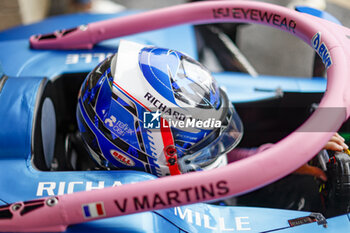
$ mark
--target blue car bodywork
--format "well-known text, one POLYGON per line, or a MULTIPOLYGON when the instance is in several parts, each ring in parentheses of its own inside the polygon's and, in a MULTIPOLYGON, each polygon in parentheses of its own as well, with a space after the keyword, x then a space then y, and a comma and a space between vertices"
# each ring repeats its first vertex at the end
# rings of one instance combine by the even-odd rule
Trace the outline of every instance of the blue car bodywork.
MULTIPOLYGON (((33 160, 38 142, 35 140, 38 114, 41 114, 42 96, 51 94, 47 90, 48 85, 61 85, 59 80, 65 77, 63 82, 78 82, 100 62, 109 55, 117 52, 120 38, 108 40, 97 45, 91 50, 60 51, 56 50, 31 50, 28 39, 32 34, 46 33, 63 28, 70 28, 78 25, 136 12, 124 12, 119 14, 110 15, 80 14, 54 17, 35 24, 10 29, 0 33, 0 60, 3 75, 0 71, 0 154, 1 167, 0 172, 0 204, 4 205, 9 203, 53 195, 57 195, 143 181, 156 178, 150 174, 134 171, 47 171, 38 168, 33 160)), ((328 229, 315 220, 308 224, 292 227, 288 220, 311 216, 309 212, 253 207, 223 206, 201 203, 193 205, 142 213, 90 222, 69 227, 67 232, 197 232, 302 232, 350 232, 350 213, 327 219, 328 229)), ((281 90, 285 93, 313 93, 322 94, 326 87, 326 81, 323 77, 308 79, 261 76, 254 78, 244 73, 223 72, 214 74, 220 85, 228 90, 228 96, 232 102, 237 104, 261 101, 278 98, 281 90)), ((184 52, 197 59, 196 41, 193 26, 183 25, 121 38, 145 44, 152 44, 161 47, 171 48, 184 52)), ((58 89, 68 96, 73 95, 70 89, 58 89)), ((56 114, 61 114, 63 120, 67 112, 56 110, 56 114)), ((66 101, 64 105, 77 101, 66 101)))

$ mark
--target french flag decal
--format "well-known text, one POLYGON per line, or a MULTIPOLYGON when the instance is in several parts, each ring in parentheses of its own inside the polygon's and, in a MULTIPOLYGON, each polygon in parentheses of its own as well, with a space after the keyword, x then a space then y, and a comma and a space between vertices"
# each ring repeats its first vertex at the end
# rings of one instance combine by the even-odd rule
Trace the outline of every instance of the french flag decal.
POLYGON ((83 214, 85 218, 94 218, 101 217, 106 215, 105 212, 103 202, 97 202, 95 203, 91 203, 83 205, 82 206, 83 214))

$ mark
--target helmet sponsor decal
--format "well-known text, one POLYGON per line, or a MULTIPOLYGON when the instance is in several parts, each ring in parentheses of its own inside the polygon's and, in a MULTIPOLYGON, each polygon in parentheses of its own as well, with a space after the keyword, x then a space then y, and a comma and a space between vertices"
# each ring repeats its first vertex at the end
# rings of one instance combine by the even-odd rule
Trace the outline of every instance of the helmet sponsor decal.
POLYGON ((115 150, 110 150, 111 155, 119 162, 127 166, 135 166, 135 162, 129 157, 123 154, 122 153, 115 150))

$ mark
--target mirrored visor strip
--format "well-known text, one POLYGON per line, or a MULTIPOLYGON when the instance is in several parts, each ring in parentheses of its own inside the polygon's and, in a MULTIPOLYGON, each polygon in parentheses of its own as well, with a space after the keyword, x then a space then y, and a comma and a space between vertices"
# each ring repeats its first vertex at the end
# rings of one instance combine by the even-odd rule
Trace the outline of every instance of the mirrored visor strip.
POLYGON ((192 154, 200 150, 218 138, 220 135, 227 127, 232 118, 233 112, 234 111, 230 105, 229 106, 229 101, 227 96, 225 92, 220 89, 221 96, 223 100, 223 106, 224 104, 223 108, 222 106, 223 112, 221 115, 220 120, 222 123, 221 127, 215 129, 200 141, 194 144, 189 148, 184 150, 182 149, 184 153, 184 155, 188 154, 192 154))

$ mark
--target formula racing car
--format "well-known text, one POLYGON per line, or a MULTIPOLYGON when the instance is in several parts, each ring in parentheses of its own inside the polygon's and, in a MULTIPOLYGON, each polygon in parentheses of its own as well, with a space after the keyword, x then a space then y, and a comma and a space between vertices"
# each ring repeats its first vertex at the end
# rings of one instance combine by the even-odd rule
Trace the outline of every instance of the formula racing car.
MULTIPOLYGON (((350 139, 348 119, 350 106, 349 82, 350 72, 350 30, 328 13, 308 7, 299 7, 295 10, 261 2, 239 1, 206 1, 179 5, 150 11, 124 11, 114 14, 77 14, 57 16, 32 24, 13 28, 0 32, 0 232, 222 232, 350 232, 350 156, 346 151, 335 153, 321 149, 335 132, 339 132, 346 140, 350 139), (272 147, 249 157, 218 168, 159 178, 154 174, 128 169, 101 169, 91 160, 79 134, 76 113, 79 91, 86 77, 93 69, 118 51, 121 40, 179 51, 213 68, 212 74, 235 107, 243 122, 244 133, 239 148, 254 148, 266 143, 274 143, 272 147), (301 40, 311 47, 312 77, 288 77, 259 74, 240 50, 238 36, 241 30, 251 28, 251 24, 284 32, 301 40), (299 167, 308 162, 324 170, 329 181, 323 182, 313 178, 290 174, 299 167)), ((133 164, 129 157, 117 154, 116 159, 127 168, 133 164)))

